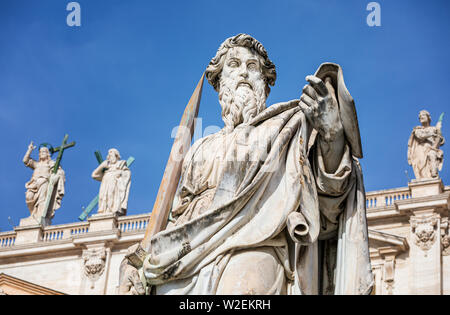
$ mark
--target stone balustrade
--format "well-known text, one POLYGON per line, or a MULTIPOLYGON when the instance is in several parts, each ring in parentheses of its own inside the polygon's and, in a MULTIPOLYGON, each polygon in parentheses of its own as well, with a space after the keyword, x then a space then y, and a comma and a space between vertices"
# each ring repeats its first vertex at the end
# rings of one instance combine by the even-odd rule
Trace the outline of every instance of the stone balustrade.
MULTIPOLYGON (((83 235, 89 233, 91 222, 80 222, 44 227, 40 238, 38 238, 38 242, 43 242, 47 243, 57 241, 64 240, 83 235)), ((117 220, 117 227, 121 232, 123 234, 132 233, 144 233, 149 221, 150 217, 149 213, 120 217, 117 220)), ((15 231, 6 232, 0 233, 0 249, 12 248, 15 244, 17 232, 15 231)))
POLYGON ((367 209, 382 207, 393 205, 395 201, 400 200, 411 199, 411 192, 409 187, 402 187, 398 188, 378 191, 368 192, 366 194, 366 205, 367 209))
MULTIPOLYGON (((394 205, 395 201, 406 200, 412 198, 411 187, 401 187, 397 188, 377 191, 366 192, 366 205, 367 209, 379 208, 394 205)), ((443 191, 450 191, 450 186, 445 186, 443 191)))
POLYGON ((5 233, 0 233, 0 248, 5 248, 14 246, 15 241, 16 237, 16 233, 14 232, 3 232, 5 233))
POLYGON ((0 272, 21 279, 68 294, 96 295, 109 294, 117 294, 120 267, 129 247, 139 242, 143 239, 150 217, 150 213, 118 217, 111 214, 94 214, 85 221, 51 226, 31 225, 16 226, 13 231, 0 233, 0 272), (52 275, 48 277, 41 276, 48 273, 52 275), (94 263, 96 268, 91 268, 94 263))
POLYGON ((148 224, 150 217, 149 213, 145 215, 141 215, 131 216, 120 217, 118 220, 118 225, 121 232, 125 232, 140 231, 145 230, 148 224))

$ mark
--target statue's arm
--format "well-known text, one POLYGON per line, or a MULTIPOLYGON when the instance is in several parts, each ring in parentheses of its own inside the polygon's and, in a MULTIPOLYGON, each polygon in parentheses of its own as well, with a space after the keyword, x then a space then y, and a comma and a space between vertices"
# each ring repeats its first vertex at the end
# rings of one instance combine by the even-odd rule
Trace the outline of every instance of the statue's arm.
POLYGON ((338 168, 344 153, 346 142, 343 125, 339 113, 339 105, 337 99, 335 90, 329 77, 323 81, 317 77, 313 76, 307 76, 306 79, 310 84, 305 86, 299 104, 306 116, 313 126, 318 132, 317 143, 321 150, 325 169, 329 173, 334 173, 338 168))
POLYGON ((423 142, 429 140, 431 140, 432 137, 437 135, 437 130, 435 129, 430 128, 428 129, 423 129, 415 128, 413 131, 414 136, 419 142, 423 142))
POLYGON ((414 130, 413 130, 408 141, 408 149, 407 153, 408 163, 410 165, 412 165, 413 155, 414 147, 413 149, 414 143, 414 130))
POLYGON ((91 176, 92 176, 92 178, 98 181, 102 181, 104 173, 104 170, 108 168, 108 162, 109 161, 105 160, 94 170, 91 176))
POLYGON ((323 160, 324 171, 331 174, 336 172, 340 165, 343 158, 344 153, 346 144, 345 136, 343 130, 340 130, 337 135, 335 139, 331 141, 326 141, 319 135, 317 139, 317 143, 320 148, 323 160))
POLYGON ((356 117, 340 116, 339 105, 336 92, 331 80, 326 76, 323 81, 317 77, 310 76, 306 78, 311 84, 304 87, 301 99, 300 106, 311 124, 317 131, 316 141, 310 151, 310 160, 312 164, 316 187, 318 194, 319 209, 322 215, 320 233, 323 237, 333 235, 337 232, 338 227, 336 215, 341 212, 349 191, 354 185, 355 176, 351 176, 355 173, 353 155, 361 155, 360 153, 352 154, 352 146, 347 136, 355 138, 352 132, 359 136, 359 131, 351 128, 357 128, 357 124, 350 124, 341 119, 356 119, 356 117), (349 127, 344 130, 344 122, 349 127))
POLYGON ((33 141, 31 141, 29 145, 27 150, 23 159, 23 163, 26 164, 24 165, 33 169, 35 168, 34 162, 36 162, 30 157, 32 152, 36 147, 33 145, 33 141))

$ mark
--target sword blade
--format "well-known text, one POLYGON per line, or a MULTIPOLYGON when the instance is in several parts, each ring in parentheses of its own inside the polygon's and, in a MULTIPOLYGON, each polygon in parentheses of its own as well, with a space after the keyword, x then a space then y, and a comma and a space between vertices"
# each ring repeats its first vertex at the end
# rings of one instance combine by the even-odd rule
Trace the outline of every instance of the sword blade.
POLYGON ((195 126, 195 120, 198 115, 205 73, 203 74, 196 87, 187 105, 181 120, 164 173, 158 192, 144 238, 141 243, 142 248, 147 252, 149 249, 151 237, 165 228, 181 174, 182 162, 191 142, 195 126), (180 152, 180 147, 183 150, 180 152))

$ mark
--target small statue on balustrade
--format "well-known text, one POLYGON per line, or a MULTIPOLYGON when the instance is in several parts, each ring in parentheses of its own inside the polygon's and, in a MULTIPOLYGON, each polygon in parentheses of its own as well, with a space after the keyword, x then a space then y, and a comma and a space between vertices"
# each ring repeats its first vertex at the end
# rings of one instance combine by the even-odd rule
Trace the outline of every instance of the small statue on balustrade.
POLYGON ((443 151, 439 148, 444 145, 445 140, 441 133, 443 113, 441 116, 436 126, 431 126, 431 117, 428 111, 422 110, 419 114, 419 120, 422 126, 417 126, 413 129, 408 144, 408 164, 412 166, 414 171, 415 176, 417 180, 426 179, 438 178, 438 172, 442 170, 444 157, 443 156, 443 151))
POLYGON ((92 178, 101 182, 98 204, 98 213, 104 214, 109 213, 113 213, 119 215, 119 216, 126 215, 131 178, 131 172, 127 166, 127 162, 121 159, 119 151, 113 148, 108 151, 107 159, 100 164, 92 173, 92 178))

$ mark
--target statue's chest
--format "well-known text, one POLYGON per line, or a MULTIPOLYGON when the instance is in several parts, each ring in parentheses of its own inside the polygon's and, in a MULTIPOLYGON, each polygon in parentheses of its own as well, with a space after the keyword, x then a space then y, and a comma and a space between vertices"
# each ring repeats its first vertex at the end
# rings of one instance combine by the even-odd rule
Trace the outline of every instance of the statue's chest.
POLYGON ((416 135, 420 137, 421 138, 425 138, 423 139, 427 142, 432 142, 433 139, 436 134, 435 132, 435 128, 430 126, 431 127, 423 127, 416 130, 416 135))
POLYGON ((42 163, 38 163, 34 171, 33 176, 34 178, 43 177, 47 178, 50 176, 51 172, 51 166, 49 163, 45 163, 41 162, 42 163))
POLYGON ((219 182, 223 185, 226 184, 230 190, 236 189, 245 177, 248 170, 256 165, 261 164, 265 159, 270 149, 270 138, 267 137, 267 133, 258 135, 255 128, 248 128, 242 127, 236 129, 230 133, 221 132, 210 137, 203 142, 197 149, 184 176, 186 181, 189 181, 195 192, 201 191, 218 186, 219 182))

